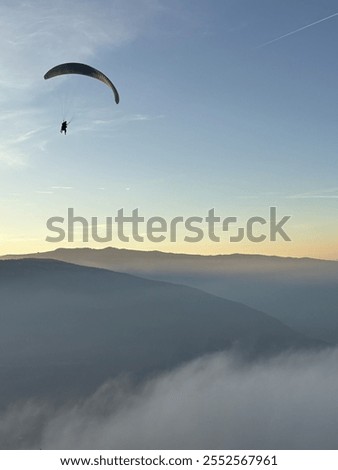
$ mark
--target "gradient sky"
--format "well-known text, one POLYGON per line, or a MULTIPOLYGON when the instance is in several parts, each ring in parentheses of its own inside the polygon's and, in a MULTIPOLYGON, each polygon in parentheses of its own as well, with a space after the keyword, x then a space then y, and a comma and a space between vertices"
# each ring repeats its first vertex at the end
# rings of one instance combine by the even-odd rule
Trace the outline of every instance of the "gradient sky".
POLYGON ((136 207, 144 217, 206 216, 213 207, 221 218, 235 216, 244 221, 253 216, 268 217, 270 206, 276 206, 280 216, 291 215, 287 228, 292 241, 229 243, 225 238, 223 242, 178 243, 121 243, 114 239, 110 245, 126 248, 211 254, 240 252, 338 259, 338 63, 336 51, 338 28, 337 2, 330 0, 112 0, 88 1, 2 0, 0 7, 1 52, 0 57, 0 187, 1 209, 0 254, 51 250, 60 247, 91 246, 99 249, 106 245, 95 243, 46 243, 46 220, 54 216, 66 217, 68 207, 73 207, 77 215, 99 218, 103 225, 107 216, 114 216, 121 207, 128 216, 136 207), (51 66, 68 61, 88 63, 109 75, 120 92, 121 102, 116 106, 108 88, 96 81, 84 77, 56 78, 44 82, 43 75, 51 66), (67 136, 60 135, 59 129, 62 118, 72 119, 67 136), (294 31, 331 16, 326 20, 290 35, 294 31))

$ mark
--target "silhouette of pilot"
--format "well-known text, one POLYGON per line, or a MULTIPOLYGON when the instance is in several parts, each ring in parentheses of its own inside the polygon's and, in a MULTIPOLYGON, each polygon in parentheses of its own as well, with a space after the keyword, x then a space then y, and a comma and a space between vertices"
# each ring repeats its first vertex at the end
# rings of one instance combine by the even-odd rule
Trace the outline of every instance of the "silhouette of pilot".
POLYGON ((60 133, 64 132, 65 136, 67 132, 67 128, 68 124, 67 121, 63 121, 61 125, 60 133))

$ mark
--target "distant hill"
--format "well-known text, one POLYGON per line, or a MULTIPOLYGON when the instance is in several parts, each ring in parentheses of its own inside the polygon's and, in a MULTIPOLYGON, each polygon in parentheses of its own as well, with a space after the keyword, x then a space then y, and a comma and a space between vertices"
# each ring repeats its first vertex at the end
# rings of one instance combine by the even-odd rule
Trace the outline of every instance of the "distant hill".
POLYGON ((51 396, 58 397, 92 391, 109 377, 115 377, 120 374, 131 374, 141 378, 150 373, 167 369, 206 354, 233 348, 250 358, 265 356, 292 349, 316 348, 324 345, 295 332, 274 318, 241 304, 216 297, 188 287, 148 280, 106 270, 84 267, 51 260, 24 259, 0 261, 1 326, 0 331, 0 376, 2 405, 10 399, 31 396, 51 396))
POLYGON ((173 282, 199 288, 209 293, 246 304, 271 315, 304 334, 333 343, 338 343, 338 262, 306 258, 285 258, 272 256, 246 255, 236 254, 232 255, 204 256, 127 250, 111 248, 97 250, 85 248, 81 249, 59 249, 51 252, 28 255, 40 258, 51 258, 82 265, 99 267, 121 272, 126 272, 149 278, 173 282))

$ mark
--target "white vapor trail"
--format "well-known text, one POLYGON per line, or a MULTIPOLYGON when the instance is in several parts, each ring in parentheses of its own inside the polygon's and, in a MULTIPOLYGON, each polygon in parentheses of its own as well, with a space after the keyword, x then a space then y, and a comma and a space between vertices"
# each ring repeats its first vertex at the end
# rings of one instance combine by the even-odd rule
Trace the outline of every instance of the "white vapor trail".
POLYGON ((261 48, 278 41, 284 38, 288 37, 306 29, 323 22, 328 20, 334 17, 338 16, 338 12, 335 13, 312 23, 280 36, 262 44, 257 47, 261 48))

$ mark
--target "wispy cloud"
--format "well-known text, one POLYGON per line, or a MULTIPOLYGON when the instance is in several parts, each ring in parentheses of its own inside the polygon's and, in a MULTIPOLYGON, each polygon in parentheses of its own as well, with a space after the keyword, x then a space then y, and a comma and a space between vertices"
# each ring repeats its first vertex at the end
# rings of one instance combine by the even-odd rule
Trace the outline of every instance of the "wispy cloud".
POLYGON ((338 198, 338 187, 334 187, 332 188, 328 188, 309 192, 301 193, 293 195, 288 196, 289 199, 334 199, 338 198))
POLYGON ((0 163, 10 167, 24 167, 25 165, 25 160, 26 154, 21 151, 17 149, 13 148, 8 148, 8 146, 4 145, 0 145, 0 163))
POLYGON ((52 186, 51 189, 62 190, 70 190, 75 189, 71 186, 52 186))
POLYGON ((125 119, 127 121, 147 121, 164 118, 164 115, 151 116, 142 114, 133 114, 135 115, 126 116, 125 119))
MULTIPOLYGON (((38 150, 43 152, 45 145, 45 138, 43 137, 46 126, 41 125, 42 118, 40 110, 34 107, 26 106, 25 109, 17 109, 14 104, 13 109, 9 110, 4 109, 4 113, 0 119, 1 123, 0 130, 0 163, 14 167, 24 167, 27 163, 27 157, 38 150)), ((7 104, 8 108, 11 105, 7 104)))
POLYGON ((22 2, 5 0, 0 6, 0 29, 3 42, 7 46, 2 49, 0 60, 1 70, 0 83, 10 88, 24 89, 35 86, 42 78, 44 72, 51 66, 71 58, 77 61, 83 60, 94 55, 101 47, 117 47, 136 38, 141 31, 147 20, 156 10, 158 1, 134 0, 127 2, 120 0, 102 1, 99 9, 96 3, 80 0, 69 2, 62 0, 56 3, 46 2, 42 0, 33 0, 22 2))
MULTIPOLYGON (((132 114, 118 115, 112 119, 97 119, 93 118, 94 114, 89 110, 86 114, 87 123, 81 125, 77 123, 76 129, 72 130, 72 134, 95 131, 96 133, 99 129, 104 133, 107 127, 109 127, 109 135, 111 135, 112 129, 115 130, 123 126, 133 122, 139 123, 151 121, 164 118, 164 115, 156 115, 152 116, 144 114, 132 114)), ((101 111, 104 113, 104 110, 101 111)))
POLYGON ((131 115, 127 115, 119 116, 113 119, 103 120, 97 120, 97 119, 92 121, 94 125, 117 125, 125 123, 141 121, 151 121, 164 118, 164 115, 156 115, 152 116, 144 114, 129 114, 131 115))
MULTIPOLYGON (((52 66, 60 62, 73 61, 90 61, 101 52, 108 52, 137 38, 146 29, 147 21, 159 12, 160 0, 101 0, 99 8, 97 3, 87 0, 48 2, 41 0, 5 0, 0 3, 0 38, 3 45, 0 56, 0 90, 1 120, 0 137, 2 143, 0 149, 0 161, 4 164, 14 166, 23 165, 33 150, 44 151, 48 142, 48 137, 42 133, 41 122, 49 122, 48 111, 43 104, 44 97, 50 89, 44 86, 43 74, 52 66), (34 140, 34 150, 23 144, 34 140)), ((58 87, 57 83, 53 82, 50 87, 58 87)))

